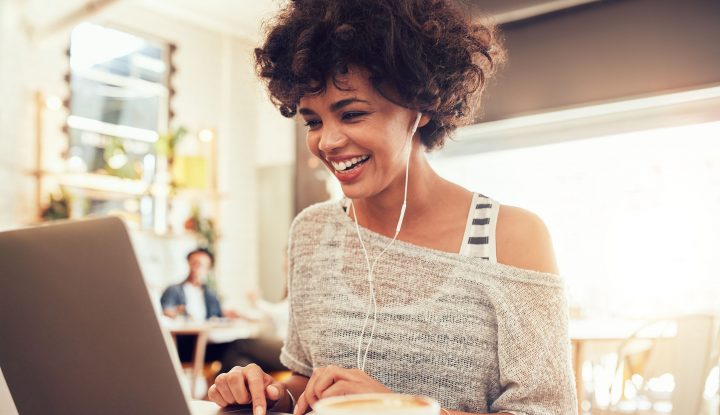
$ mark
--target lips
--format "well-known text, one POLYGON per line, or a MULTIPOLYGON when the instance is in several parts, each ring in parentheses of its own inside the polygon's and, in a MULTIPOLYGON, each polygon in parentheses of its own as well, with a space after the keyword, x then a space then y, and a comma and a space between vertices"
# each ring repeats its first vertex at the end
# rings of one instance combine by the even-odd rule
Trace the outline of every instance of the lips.
POLYGON ((367 155, 345 160, 346 161, 329 161, 334 174, 339 181, 343 183, 348 183, 357 179, 362 173, 371 159, 371 157, 367 155), (344 170, 339 170, 338 168, 342 168, 344 170))

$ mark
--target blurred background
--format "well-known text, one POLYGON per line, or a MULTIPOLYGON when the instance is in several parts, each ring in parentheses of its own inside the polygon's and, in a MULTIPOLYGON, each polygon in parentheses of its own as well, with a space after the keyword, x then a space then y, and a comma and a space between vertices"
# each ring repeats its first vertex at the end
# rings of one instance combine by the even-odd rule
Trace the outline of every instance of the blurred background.
MULTIPOLYGON (((717 333, 715 315, 720 312, 720 30, 720 3, 716 0, 465 0, 457 3, 470 15, 499 23, 510 61, 489 85, 473 124, 460 130, 445 149, 428 155, 440 175, 505 203, 527 208, 543 218, 552 234, 560 269, 567 282, 581 411, 589 413, 718 413, 717 333), (696 367, 677 356, 700 356, 696 367)), ((216 263, 210 282, 226 307, 242 310, 256 294, 273 303, 284 298, 283 258, 291 218, 312 203, 342 196, 334 180, 305 148, 303 125, 280 116, 253 73, 252 52, 263 34, 261 23, 279 9, 281 1, 191 0, 0 0, 0 231, 53 220, 113 214, 126 218, 149 289, 157 299, 168 285, 182 281, 188 272, 185 254, 198 245, 215 253, 216 263)))

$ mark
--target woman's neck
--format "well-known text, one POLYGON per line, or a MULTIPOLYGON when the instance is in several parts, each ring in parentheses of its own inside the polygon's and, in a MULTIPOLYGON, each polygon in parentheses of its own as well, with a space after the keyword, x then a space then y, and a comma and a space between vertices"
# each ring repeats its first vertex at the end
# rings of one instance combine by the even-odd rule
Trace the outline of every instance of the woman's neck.
MULTIPOLYGON (((406 213, 403 220, 402 229, 406 230, 412 228, 414 224, 421 223, 424 215, 431 210, 438 199, 438 194, 445 182, 432 168, 421 150, 415 150, 411 158, 408 184, 406 213)), ((367 198, 354 200, 353 204, 360 224, 376 232, 389 236, 394 236, 403 201, 405 189, 405 169, 400 176, 396 179, 382 192, 367 198)))

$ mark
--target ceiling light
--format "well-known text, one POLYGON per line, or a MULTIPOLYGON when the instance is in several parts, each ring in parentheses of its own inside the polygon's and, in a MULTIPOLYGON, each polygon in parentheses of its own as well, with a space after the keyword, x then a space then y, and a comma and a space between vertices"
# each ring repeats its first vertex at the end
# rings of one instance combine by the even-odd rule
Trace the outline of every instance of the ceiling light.
POLYGON ((45 98, 45 105, 49 110, 56 111, 61 109, 63 105, 63 101, 58 97, 53 95, 51 95, 45 98))

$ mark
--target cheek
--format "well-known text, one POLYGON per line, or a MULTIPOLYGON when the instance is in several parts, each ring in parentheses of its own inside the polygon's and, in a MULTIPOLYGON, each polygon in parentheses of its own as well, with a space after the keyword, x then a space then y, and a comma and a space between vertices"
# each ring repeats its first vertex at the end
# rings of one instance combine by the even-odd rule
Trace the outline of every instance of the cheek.
POLYGON ((375 143, 374 150, 377 158, 382 159, 384 163, 394 164, 398 160, 405 159, 402 156, 405 144, 397 134, 387 133, 389 134, 384 135, 384 141, 375 143))
POLYGON ((306 144, 309 151, 314 155, 319 158, 321 158, 319 147, 319 136, 316 134, 308 134, 306 137, 306 144))

